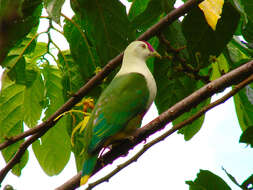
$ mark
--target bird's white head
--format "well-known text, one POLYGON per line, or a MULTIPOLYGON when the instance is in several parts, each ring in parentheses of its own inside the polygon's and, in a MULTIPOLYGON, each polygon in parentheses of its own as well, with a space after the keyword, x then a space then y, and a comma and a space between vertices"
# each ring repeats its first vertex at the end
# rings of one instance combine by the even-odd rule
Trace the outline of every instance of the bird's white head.
POLYGON ((145 41, 135 41, 131 43, 130 43, 126 49, 125 48, 124 55, 126 56, 130 55, 135 57, 138 58, 145 60, 148 58, 153 56, 161 58, 159 57, 161 57, 155 50, 151 45, 151 44, 145 41))

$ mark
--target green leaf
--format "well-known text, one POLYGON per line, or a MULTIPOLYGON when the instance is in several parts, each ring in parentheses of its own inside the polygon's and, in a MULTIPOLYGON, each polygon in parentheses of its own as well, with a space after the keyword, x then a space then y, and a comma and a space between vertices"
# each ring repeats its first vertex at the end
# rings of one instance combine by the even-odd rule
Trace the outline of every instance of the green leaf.
POLYGON ((38 161, 40 165, 43 169, 46 174, 50 176, 56 175, 60 173, 64 168, 69 160, 70 156, 70 142, 69 144, 70 139, 64 127, 64 122, 65 118, 61 119, 61 125, 58 125, 49 130, 40 140, 35 141, 32 145, 33 150, 38 161))
POLYGON ((10 69, 14 67, 16 64, 17 63, 26 56, 32 53, 32 52, 35 48, 36 44, 36 39, 32 39, 35 35, 37 28, 33 28, 33 30, 24 38, 17 43, 9 52, 7 56, 3 62, 1 64, 2 67, 6 67, 10 69))
POLYGON ((223 179, 218 176, 207 170, 199 170, 201 171, 197 174, 197 178, 193 181, 186 181, 186 184, 188 184, 190 190, 231 190, 231 189, 226 183, 223 179))
POLYGON ((244 9, 244 10, 246 13, 249 19, 253 22, 253 2, 248 0, 241 0, 241 4, 243 5, 244 9))
POLYGON ((26 54, 25 58, 27 63, 29 63, 31 65, 36 65, 38 60, 42 57, 41 56, 45 55, 46 54, 48 50, 47 47, 48 49, 48 44, 44 42, 37 42, 34 47, 32 51, 28 54, 26 54))
POLYGON ((44 4, 45 2, 45 7, 48 14, 50 18, 52 18, 56 23, 60 24, 60 18, 62 5, 64 4, 65 0, 43 0, 44 4))
POLYGON ((227 47, 223 52, 223 53, 227 60, 230 68, 233 69, 234 69, 239 66, 245 63, 250 60, 250 57, 249 57, 251 53, 249 49, 239 42, 237 40, 233 39, 227 46, 227 47))
POLYGON ((144 32, 147 28, 151 26, 160 19, 161 15, 165 12, 166 13, 174 8, 173 7, 175 0, 171 1, 159 0, 150 0, 147 5, 145 10, 143 12, 139 13, 138 12, 142 10, 144 8, 141 8, 141 10, 138 10, 136 7, 133 11, 137 12, 136 14, 132 13, 132 14, 136 15, 137 14, 132 20, 131 23, 134 29, 136 30, 137 34, 138 35, 139 35, 144 32))
MULTIPOLYGON (((2 150, 2 154, 6 162, 7 162, 14 156, 17 151, 19 147, 24 141, 25 140, 21 140, 14 144, 13 144, 2 150)), ((27 150, 26 150, 19 163, 15 165, 12 169, 12 173, 18 176, 22 175, 21 174, 22 169, 24 168, 28 161, 29 155, 27 150)), ((15 136, 25 131, 23 129, 23 125, 22 121, 20 121, 10 129, 7 134, 9 136, 15 136)))
POLYGON ((23 120, 23 106, 24 98, 25 86, 12 83, 1 90, 0 99, 0 124, 1 128, 0 129, 1 141, 4 141, 4 137, 8 132, 12 128, 19 122, 17 121, 23 120))
POLYGON ((81 86, 83 86, 85 83, 80 72, 80 69, 78 64, 73 60, 71 55, 69 51, 63 51, 58 54, 59 62, 59 63, 61 66, 61 68, 63 76, 63 93, 65 97, 65 100, 67 100, 71 95, 79 90, 81 86))
MULTIPOLYGON (((187 125, 187 127, 180 129, 178 133, 183 134, 186 141, 190 140, 201 128, 204 121, 205 115, 202 115, 202 116, 195 120, 190 124, 187 125)), ((191 111, 185 113, 181 116, 180 117, 173 121, 173 125, 179 124, 180 123, 189 118, 193 115, 197 113, 200 109, 209 104, 211 99, 209 98, 199 104, 194 108, 190 110, 191 111)), ((196 91, 198 89, 197 87, 196 91)))
MULTIPOLYGON (((154 77, 156 81, 157 85, 157 93, 155 101, 159 113, 163 112, 173 105, 178 101, 191 93, 191 88, 193 90, 195 81, 189 79, 189 77, 177 71, 177 67, 181 62, 169 60, 164 58, 163 60, 155 59, 154 70, 154 77), (181 84, 189 87, 186 88, 182 88, 181 84), (187 84, 181 82, 179 81, 185 81, 187 84), (179 95, 181 97, 176 97, 179 95)), ((177 48, 181 47, 185 45, 185 40, 182 34, 181 28, 181 24, 179 22, 175 22, 167 28, 162 31, 162 32, 170 43, 171 47, 177 48)), ((167 54, 166 49, 160 44, 157 50, 162 55, 167 54)), ((180 56, 183 55, 180 51, 180 56)))
POLYGON ((137 16, 141 14, 147 7, 150 0, 134 0, 134 1, 131 5, 128 15, 129 20, 131 21, 137 16))
MULTIPOLYGON (((69 159, 70 155, 70 139, 67 132, 67 127, 68 123, 66 118, 62 118, 59 122, 43 136, 41 138, 39 142, 39 140, 34 143, 32 147, 36 157, 44 171, 50 176, 59 174, 63 169, 67 163, 69 159)), ((45 83, 46 95, 50 103, 47 107, 44 120, 56 111, 64 102, 62 82, 61 74, 60 70, 53 66, 45 65, 42 71, 44 78, 45 83)))
POLYGON ((33 69, 27 69, 27 64, 24 57, 22 57, 14 64, 16 65, 12 67, 11 70, 6 70, 8 71, 7 74, 10 79, 10 80, 15 81, 16 84, 22 84, 27 86, 27 87, 31 86, 34 82, 38 74, 36 70, 33 70, 36 69, 38 70, 38 67, 34 65, 33 68, 33 69))
POLYGON ((26 63, 24 57, 21 57, 15 64, 15 65, 8 73, 8 75, 13 82, 14 80, 17 84, 21 84, 25 85, 26 83, 25 71, 26 63))
POLYGON ((249 144, 252 148, 253 146, 253 126, 248 127, 245 131, 244 130, 241 136, 239 141, 240 143, 244 143, 249 144))
POLYGON ((240 15, 234 7, 229 3, 225 3, 223 7, 223 11, 221 17, 218 22, 216 29, 214 32, 206 22, 203 13, 197 8, 192 9, 183 20, 183 32, 185 37, 187 41, 187 48, 190 53, 191 59, 193 63, 201 68, 205 67, 205 66, 209 65, 210 56, 218 56, 222 52, 226 45, 231 39, 235 31, 239 21, 240 15))
POLYGON ((242 32, 242 34, 244 38, 247 42, 253 43, 253 20, 249 20, 247 24, 243 27, 242 32))
MULTIPOLYGON (((183 64, 177 59, 168 59, 164 58, 163 60, 155 60, 154 69, 154 76, 157 83, 157 94, 155 102, 159 113, 163 112, 175 104, 201 87, 203 84, 197 82, 194 78, 189 75, 186 75, 184 69, 185 65, 190 66, 187 62, 183 64)), ((162 32, 173 48, 176 49, 180 48, 184 46, 186 42, 182 33, 181 26, 181 22, 175 22, 167 28, 162 31, 162 32)), ((180 133, 184 134, 184 138, 187 140, 191 139, 200 129, 204 119, 204 115, 186 128, 180 131, 180 133)), ((209 99, 205 101, 196 108, 192 109, 190 112, 186 113, 173 122, 174 125, 189 117, 193 114, 197 112, 201 107, 209 103, 209 99)), ((163 47, 163 44, 160 44, 158 50, 162 55, 170 54, 169 50, 165 49, 168 47, 163 47)), ((178 53, 180 57, 186 60, 188 59, 188 54, 186 50, 182 50, 178 53)))
POLYGON ((4 30, 1 30, 0 33, 1 44, 0 47, 1 51, 0 52, 0 63, 3 61, 8 52, 18 41, 23 39, 33 28, 38 26, 39 22, 39 18, 41 14, 42 6, 41 1, 39 0, 34 0, 31 4, 30 0, 24 0, 17 3, 17 0, 14 4, 13 1, 0 1, 1 12, 0 19, 0 26, 4 26, 4 30))
MULTIPOLYGON (((65 36, 68 41, 70 46, 71 54, 74 60, 73 64, 77 66, 80 73, 83 79, 83 82, 86 82, 89 78, 95 74, 95 71, 96 67, 100 65, 98 57, 96 51, 95 47, 89 42, 91 38, 86 27, 87 27, 86 20, 82 20, 78 17, 76 16, 71 19, 80 26, 79 27, 79 28, 68 20, 65 20, 64 31, 65 36)), ((63 59, 64 63, 68 61, 63 59)))
POLYGON ((145 10, 140 14, 133 19, 132 24, 134 28, 140 30, 136 32, 143 32, 142 30, 153 24, 162 13, 163 11, 161 5, 161 1, 157 0, 150 0, 145 10))
POLYGON ((212 74, 210 78, 211 81, 216 79, 222 76, 222 74, 224 74, 228 72, 229 71, 229 67, 228 62, 225 56, 223 55, 225 54, 221 54, 216 60, 216 62, 212 63, 212 74))
POLYGON ((252 85, 247 85, 247 86, 238 92, 234 97, 235 106, 238 120, 242 131, 244 131, 249 127, 253 126, 253 90, 252 85))
MULTIPOLYGON (((5 84, 4 88, 1 89, 0 96, 0 143, 4 142, 6 138, 14 136, 23 132, 23 119, 24 109, 23 105, 25 92, 25 86, 23 85, 16 84, 12 82, 8 82, 8 84, 5 84)), ((16 143, 9 146, 5 149, 2 150, 2 154, 6 162, 7 162, 13 157, 23 140, 21 140, 16 143)), ((21 173, 22 168, 26 165, 28 158, 28 152, 26 152, 24 156, 21 158, 21 162, 16 165, 13 169, 12 171, 14 174, 19 176, 21 173)), ((4 79, 8 79, 6 76, 4 79)))
POLYGON ((91 41, 92 45, 95 47, 100 60, 100 65, 103 66, 111 59, 115 56, 122 52, 129 43, 135 39, 135 37, 126 13, 126 9, 124 5, 117 0, 106 0, 100 1, 96 0, 94 1, 82 0, 72 1, 72 8, 81 15, 81 20, 86 22, 85 28, 82 25, 82 29, 89 31, 94 41, 91 41))
POLYGON ((42 111, 42 102, 44 98, 44 84, 41 75, 40 76, 37 72, 37 76, 35 80, 31 86, 27 87, 25 91, 24 108, 25 109, 24 116, 24 121, 28 127, 32 128, 33 127, 36 125, 38 120, 40 119, 42 111))

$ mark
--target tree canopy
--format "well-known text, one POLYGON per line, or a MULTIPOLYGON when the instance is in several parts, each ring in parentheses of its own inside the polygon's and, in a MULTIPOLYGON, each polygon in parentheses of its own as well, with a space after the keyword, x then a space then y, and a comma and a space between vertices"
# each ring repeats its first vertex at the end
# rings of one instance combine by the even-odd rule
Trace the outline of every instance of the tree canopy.
MULTIPOLYGON (((0 64, 4 71, 1 81, 2 85, 0 93, 0 148, 7 165, 0 170, 0 184, 11 169, 15 175, 20 176, 29 159, 28 147, 32 144, 32 150, 45 173, 50 176, 59 174, 69 161, 70 153, 74 153, 77 169, 82 165, 80 157, 83 145, 82 138, 82 129, 86 124, 94 104, 101 93, 111 81, 117 71, 122 59, 123 51, 129 43, 135 40, 146 40, 162 55, 162 59, 150 59, 147 64, 156 81, 158 90, 155 103, 160 115, 151 122, 135 132, 133 141, 126 140, 102 155, 102 159, 98 162, 94 174, 111 162, 128 152, 132 148, 172 122, 173 127, 155 140, 148 142, 136 156, 114 171, 113 175, 134 161, 152 146, 175 132, 184 136, 185 141, 190 141, 201 128, 207 111, 220 104, 233 96, 238 120, 242 131, 240 142, 253 146, 253 62, 253 2, 246 0, 229 0, 221 1, 217 16, 213 8, 197 6, 204 0, 185 0, 182 6, 174 8, 176 0, 127 0, 132 3, 128 13, 125 6, 119 0, 96 0, 92 1, 80 0, 71 1, 71 7, 75 15, 69 19, 61 10, 65 0, 0 0, 0 64), (69 50, 61 50, 51 32, 57 32, 65 38, 69 45, 69 50), (227 87, 232 87, 230 92, 220 99, 211 103, 211 96, 222 91, 227 87), (47 20, 48 26, 45 31, 38 32, 39 23, 43 20, 47 20), (39 42, 37 38, 45 34, 48 42, 39 42), (47 17, 42 14, 43 8, 47 11, 47 17), (30 129, 24 131, 24 124, 30 129), (211 20, 216 17, 217 23, 211 20)), ((186 182, 191 190, 212 189, 231 189, 222 178, 207 170, 200 170, 195 180, 186 182)), ((240 185, 232 175, 226 172, 230 179, 242 189, 251 189, 253 184, 253 174, 240 185)), ((62 189, 72 189, 78 186, 80 178, 80 172, 77 176, 61 186, 62 189)), ((101 182, 107 180, 111 176, 107 176, 101 182)), ((218 1, 213 3, 218 6, 218 1)))

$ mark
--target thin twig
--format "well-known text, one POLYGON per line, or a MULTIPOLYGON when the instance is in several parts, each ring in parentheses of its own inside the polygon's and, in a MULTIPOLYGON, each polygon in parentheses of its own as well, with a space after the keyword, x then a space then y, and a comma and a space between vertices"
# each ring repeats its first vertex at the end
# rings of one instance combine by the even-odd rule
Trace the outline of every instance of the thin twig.
POLYGON ((160 136, 155 139, 144 145, 142 149, 131 158, 122 164, 118 165, 117 168, 105 176, 98 180, 94 182, 89 184, 86 190, 90 190, 96 186, 104 182, 108 182, 110 178, 132 163, 137 161, 137 159, 141 156, 149 149, 154 145, 162 141, 169 136, 178 130, 181 129, 191 123, 195 120, 200 117, 208 111, 224 102, 240 91, 241 89, 253 81, 253 75, 251 75, 251 76, 234 87, 235 88, 221 98, 210 104, 204 107, 198 112, 186 120, 176 125, 166 132, 160 136))
MULTIPOLYGON (((252 75, 253 71, 253 60, 247 63, 226 74, 204 86, 179 102, 160 115, 148 124, 137 130, 134 140, 125 142, 119 145, 112 148, 112 150, 103 155, 101 159, 103 162, 99 160, 93 172, 93 175, 107 165, 111 163, 116 159, 127 154, 129 150, 138 144, 145 140, 151 135, 165 127, 165 125, 197 105, 202 101, 210 97, 214 94, 234 84, 237 84, 252 75)), ((74 189, 78 187, 80 181, 81 173, 79 173, 68 181, 56 189, 59 190, 65 190, 74 189)), ((174 131, 172 130, 177 130, 176 126, 170 130, 174 131)))

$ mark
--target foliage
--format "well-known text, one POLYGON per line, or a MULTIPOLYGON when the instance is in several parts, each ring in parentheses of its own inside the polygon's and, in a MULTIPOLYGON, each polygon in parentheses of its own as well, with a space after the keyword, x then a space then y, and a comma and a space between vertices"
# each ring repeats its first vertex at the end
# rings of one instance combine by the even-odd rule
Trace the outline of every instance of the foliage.
MULTIPOLYGON (((119 0, 88 1, 84 0, 71 1, 71 6, 75 14, 71 19, 60 13, 64 1, 50 0, 0 1, 0 65, 4 70, 0 95, 0 143, 11 137, 24 132, 24 125, 30 128, 35 127, 41 120, 45 121, 51 115, 81 87, 113 58, 125 49, 128 44, 139 36, 174 8, 175 0, 133 0, 128 14, 125 7, 119 0), (56 39, 51 36, 52 31, 56 31, 65 37, 69 45, 69 50, 63 51, 58 47, 56 39), (48 19, 48 29, 42 32, 37 31, 41 19, 48 19), (37 38, 42 34, 48 36, 48 42, 38 42, 37 38), (41 16, 43 5, 49 17, 41 16), (61 25, 61 31, 55 27, 55 22, 61 25), (60 22, 63 17, 65 22, 60 22), (58 54, 52 53, 57 50, 58 54)), ((161 60, 153 59, 149 60, 148 65, 156 80, 158 89, 155 103, 160 114, 210 81, 218 78, 249 60, 253 58, 253 34, 253 4, 247 0, 225 0, 221 16, 214 31, 208 24, 202 11, 197 7, 191 9, 185 17, 161 29, 160 33, 148 41, 164 56, 161 60)), ((50 130, 33 144, 33 151, 39 163, 45 172, 50 176, 59 174, 68 162, 71 152, 74 153, 77 164, 82 150, 82 133, 75 133, 73 146, 71 146, 71 135, 76 125, 84 118, 76 112, 71 115, 65 116, 50 130)), ((248 85, 234 96, 234 100, 238 119, 243 132, 240 141, 252 145, 253 141, 253 94, 252 85, 248 85)), ((188 183, 191 189, 230 189, 222 179, 208 171, 201 170, 196 180, 188 183), (214 187, 209 187, 207 182, 213 180, 214 187)), ((204 119, 204 115, 179 132, 186 140, 190 140, 201 129, 204 119)), ((205 99, 196 107, 173 121, 173 126, 190 117, 204 106, 210 104, 210 99, 205 99)), ((115 71, 87 95, 96 101, 101 92, 115 75, 115 71)), ((1 151, 6 163, 10 160, 18 149, 23 140, 21 140, 1 151)), ((27 150, 19 163, 11 170, 15 175, 20 175, 29 158, 27 150)), ((73 109, 82 110, 81 106, 77 106, 73 109)))

